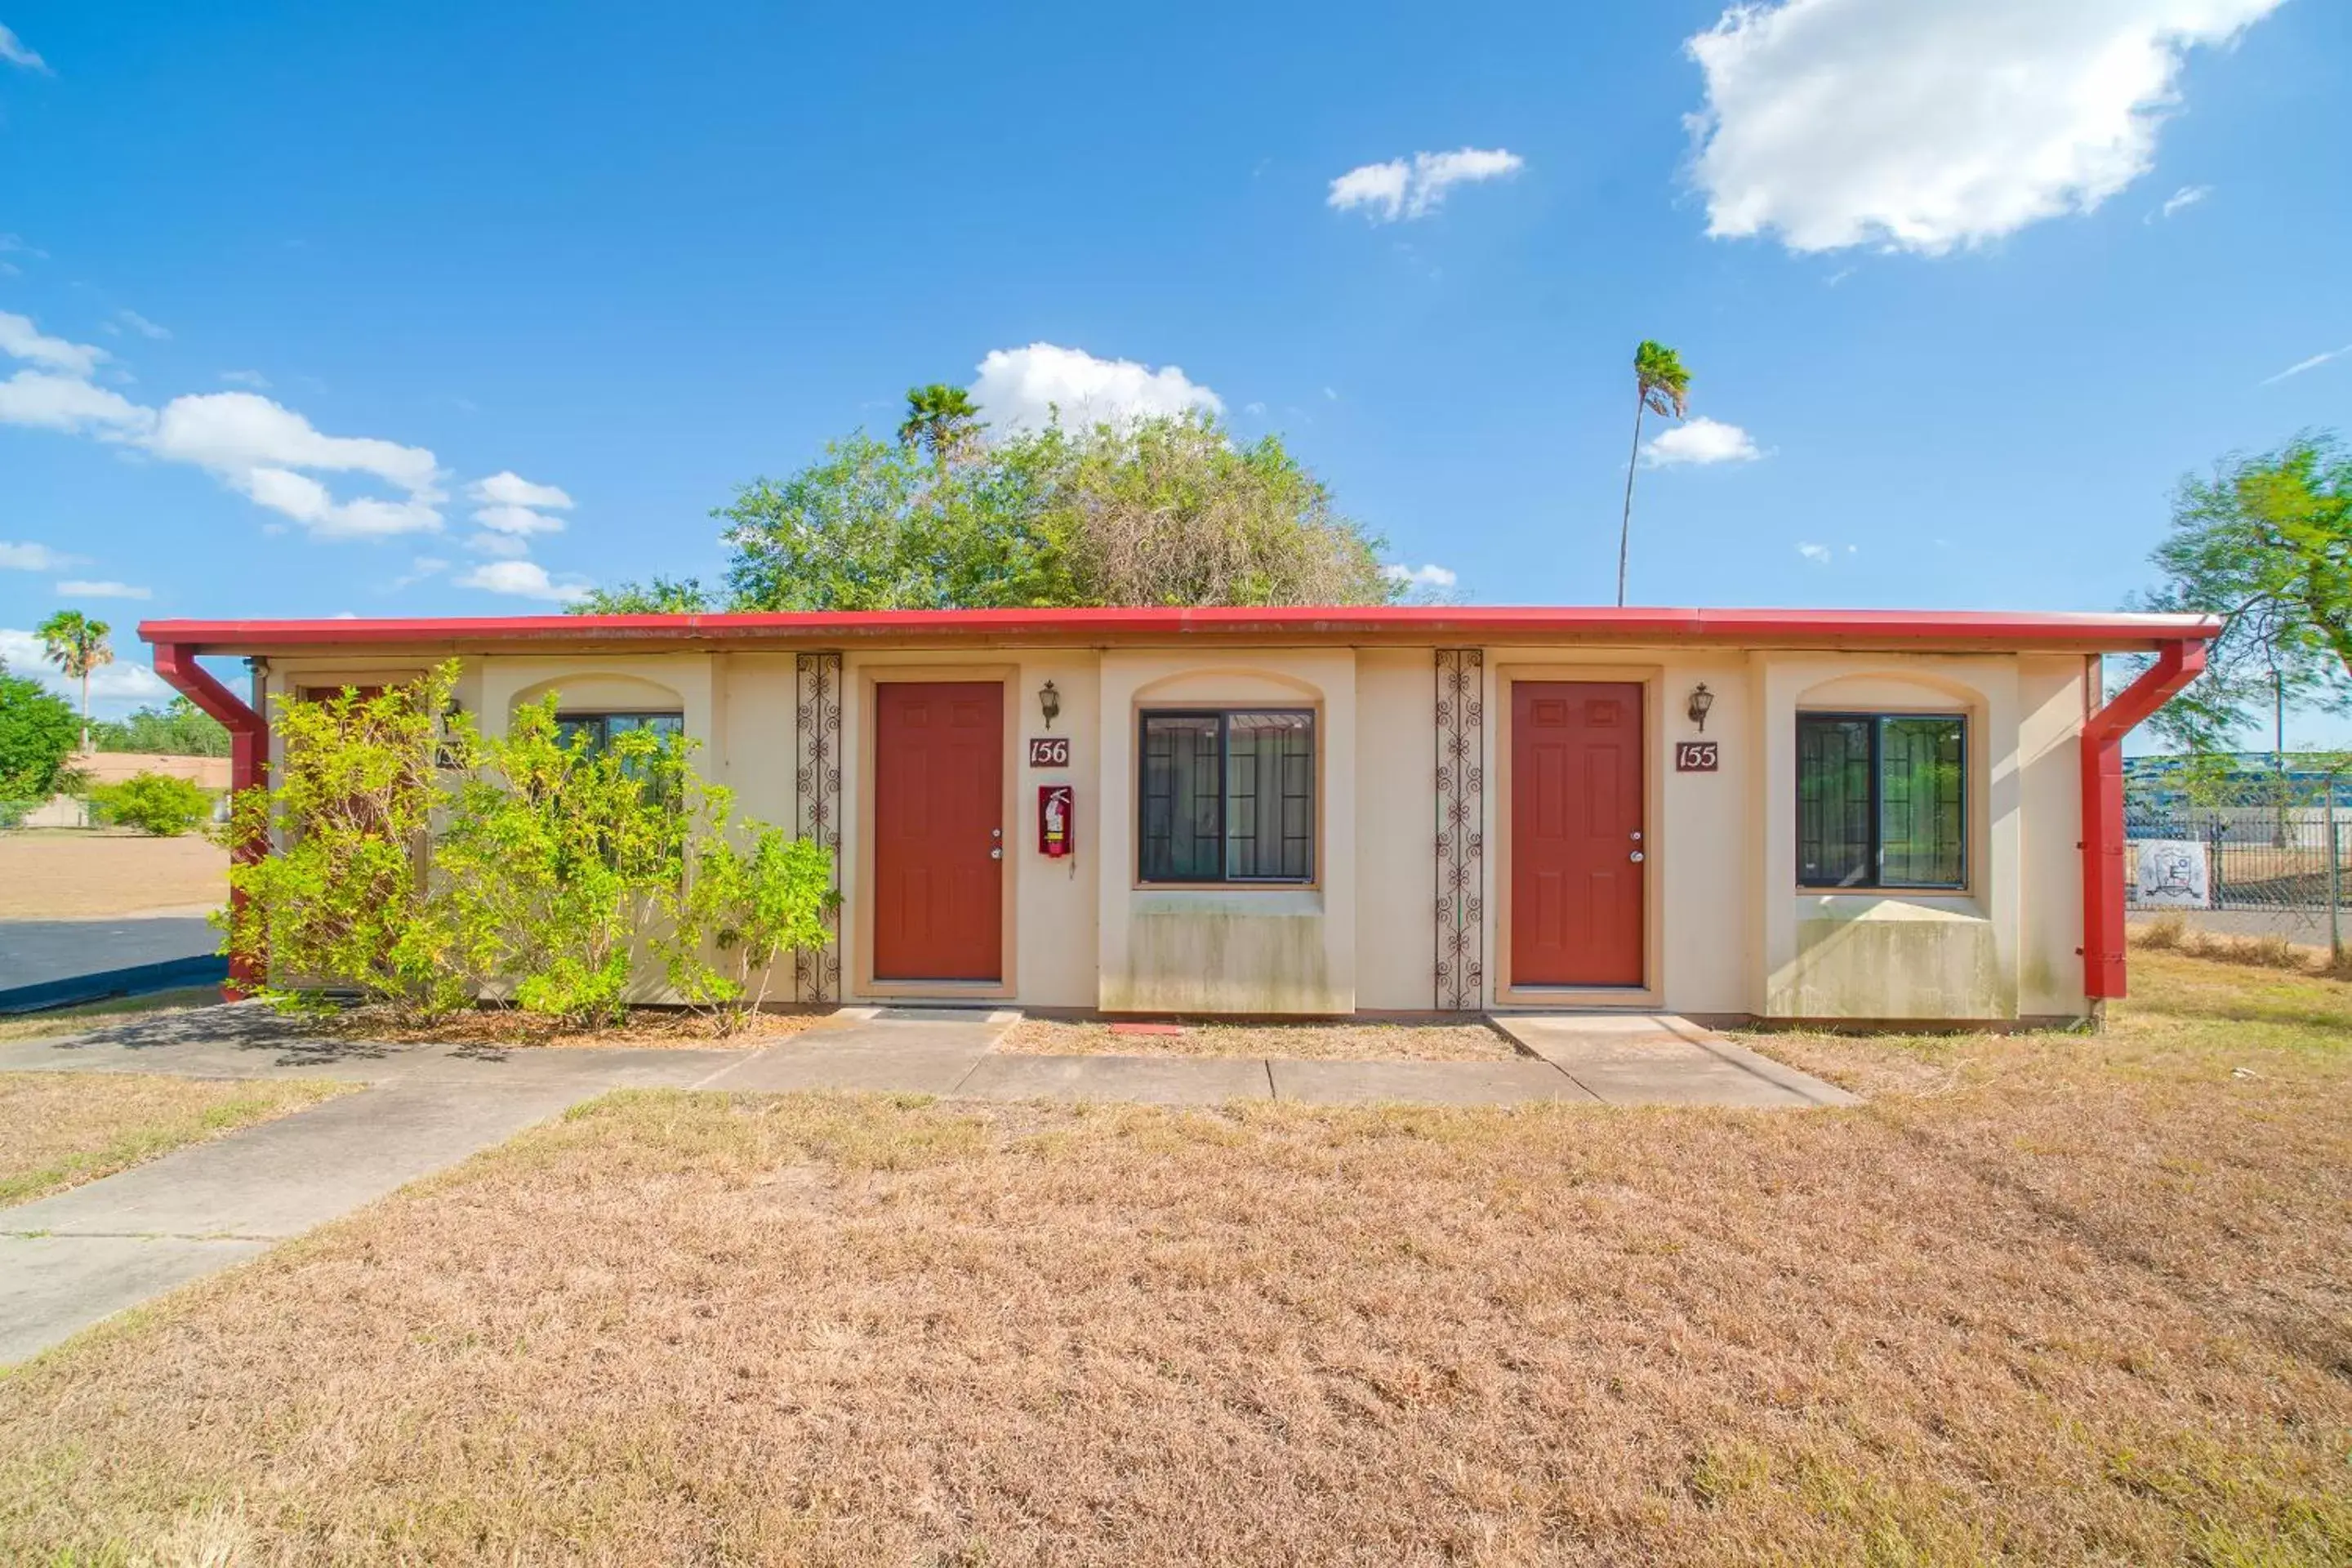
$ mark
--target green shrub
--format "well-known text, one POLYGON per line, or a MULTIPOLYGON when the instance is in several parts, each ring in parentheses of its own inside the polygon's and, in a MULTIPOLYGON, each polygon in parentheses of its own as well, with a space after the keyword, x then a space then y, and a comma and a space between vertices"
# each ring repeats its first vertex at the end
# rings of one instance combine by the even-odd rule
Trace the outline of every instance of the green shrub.
POLYGON ((235 797, 226 838, 234 845, 283 831, 266 858, 231 867, 231 887, 241 896, 215 921, 226 929, 225 953, 263 966, 269 978, 261 996, 285 1012, 320 1008, 319 986, 350 987, 409 1016, 438 1016, 467 1001, 481 954, 466 942, 428 893, 425 841, 444 793, 433 772, 440 718, 457 677, 454 662, 411 684, 366 697, 349 689, 325 700, 277 699, 272 716, 284 744, 273 787, 245 790, 235 797))
POLYGON ((213 795, 194 783, 168 774, 144 770, 117 784, 92 787, 88 793, 94 818, 99 822, 131 827, 154 837, 180 837, 196 829, 212 815, 213 795))
POLYGON ((278 831, 267 858, 232 868, 232 886, 244 897, 221 917, 229 955, 266 963, 272 980, 261 995, 284 1011, 320 1008, 319 986, 350 987, 416 1020, 459 1007, 485 982, 506 983, 525 1011, 590 1026, 619 1018, 638 962, 658 955, 680 995, 721 1013, 722 1026, 764 999, 770 967, 782 952, 831 940, 822 916, 835 905, 828 852, 750 820, 740 846, 730 834, 731 795, 700 783, 685 737, 631 730, 601 745, 585 731, 565 738, 556 723, 558 695, 517 710, 502 737, 484 737, 463 713, 442 721, 458 670, 453 662, 414 683, 366 698, 350 691, 322 702, 279 699, 273 710, 286 750, 274 788, 241 793, 226 837, 234 844, 278 831))
POLYGON ((79 728, 72 708, 34 680, 7 674, 5 666, 0 666, 0 797, 39 803, 58 791, 58 774, 76 748, 79 728))
POLYGON ((701 802, 685 737, 640 730, 619 732, 604 747, 584 731, 564 738, 556 722, 558 693, 515 710, 503 737, 474 740, 475 763, 460 782, 434 853, 454 925, 496 974, 514 981, 514 1000, 527 1011, 582 1026, 614 1021, 621 1016, 635 957, 680 916, 688 847, 701 802))
POLYGON ((730 833, 731 792, 709 788, 691 853, 692 872, 674 929, 661 944, 670 985, 685 1000, 714 1010, 722 1034, 730 1032, 764 1003, 775 962, 793 951, 821 948, 831 939, 824 918, 840 901, 832 885, 833 854, 810 839, 788 837, 781 828, 748 817, 730 833))

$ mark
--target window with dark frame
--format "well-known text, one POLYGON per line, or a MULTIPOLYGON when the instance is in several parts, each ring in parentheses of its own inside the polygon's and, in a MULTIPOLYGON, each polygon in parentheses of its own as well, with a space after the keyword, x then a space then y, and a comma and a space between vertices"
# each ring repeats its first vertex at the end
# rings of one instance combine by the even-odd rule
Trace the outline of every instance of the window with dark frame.
POLYGON ((1797 720, 1797 869, 1799 885, 1809 888, 1958 889, 1967 885, 1966 719, 1958 714, 1803 713, 1797 720))
POLYGON ((587 734, 592 750, 606 749, 615 735, 642 729, 664 739, 684 734, 683 717, 681 712, 610 712, 560 711, 556 719, 557 739, 567 747, 576 735, 587 734))
POLYGON ((1148 883, 1306 883, 1314 878, 1315 714, 1309 710, 1234 709, 1145 711, 1140 731, 1139 880, 1148 883))

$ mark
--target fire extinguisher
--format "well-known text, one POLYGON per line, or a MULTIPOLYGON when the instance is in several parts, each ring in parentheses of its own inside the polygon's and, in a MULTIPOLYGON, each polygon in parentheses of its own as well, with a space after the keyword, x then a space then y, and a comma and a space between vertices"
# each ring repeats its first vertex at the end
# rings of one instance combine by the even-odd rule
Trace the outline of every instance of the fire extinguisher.
POLYGON ((1075 846, 1074 817, 1075 802, 1073 786, 1066 783, 1038 786, 1038 852, 1047 858, 1067 858, 1073 854, 1075 846))

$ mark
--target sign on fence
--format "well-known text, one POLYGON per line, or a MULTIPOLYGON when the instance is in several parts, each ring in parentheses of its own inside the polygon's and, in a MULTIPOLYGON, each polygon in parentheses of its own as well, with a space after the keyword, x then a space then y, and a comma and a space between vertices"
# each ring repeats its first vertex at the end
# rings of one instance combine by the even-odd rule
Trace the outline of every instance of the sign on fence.
POLYGON ((2137 870, 2133 901, 2143 907, 2209 907, 2210 893, 2209 847, 2204 841, 2189 839, 2141 839, 2134 842, 2137 852, 2137 870))

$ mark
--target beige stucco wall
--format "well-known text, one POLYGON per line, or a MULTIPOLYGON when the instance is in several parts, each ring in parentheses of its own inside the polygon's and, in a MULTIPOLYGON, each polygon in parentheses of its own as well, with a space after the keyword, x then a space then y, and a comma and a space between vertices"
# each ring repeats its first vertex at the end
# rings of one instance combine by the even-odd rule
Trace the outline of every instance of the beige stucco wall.
MULTIPOLYGON (((2014 1018, 2082 1015, 2077 740, 2090 688, 2082 656, 1923 656, 1723 649, 1515 647, 1486 650, 1482 743, 1485 999, 1489 1005, 1645 1005, 1699 1014, 1822 1018, 2014 1018), (1636 679, 1645 685, 1650 793, 1644 838, 1649 984, 1641 994, 1551 994, 1513 988, 1509 976, 1508 707, 1513 679, 1636 679), (1807 708, 1963 711, 1969 717, 1969 887, 1957 893, 1820 893, 1795 886, 1794 715, 1807 708), (1717 773, 1675 773, 1674 742, 1699 736, 1684 710, 1700 680, 1716 697, 1704 736, 1719 743, 1717 773)), ((1143 1012, 1328 1013, 1427 1010, 1434 1002, 1435 679, 1428 647, 857 650, 845 656, 841 694, 842 972, 848 1001, 906 993, 861 980, 862 801, 869 795, 872 686, 894 677, 1004 680, 1011 792, 1005 803, 1008 960, 1004 984, 967 990, 1032 1006, 1143 1012), (1318 839, 1313 887, 1155 889, 1137 886, 1136 714, 1144 706, 1311 705, 1318 713, 1318 839), (1076 787, 1076 854, 1048 861, 1034 847, 1035 788, 1050 782, 1076 787), (1068 769, 1029 769, 1023 741, 1045 734, 1036 692, 1050 678, 1062 707, 1051 732, 1071 742, 1068 769)), ((569 708, 677 707, 707 776, 735 790, 741 812, 790 826, 795 820, 795 664, 791 653, 685 653, 600 658, 496 655, 467 659, 458 699, 493 729, 520 702, 559 687, 569 708)), ((377 658, 286 660, 269 673, 270 689, 404 679, 420 671, 377 658)))

